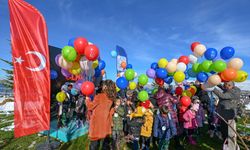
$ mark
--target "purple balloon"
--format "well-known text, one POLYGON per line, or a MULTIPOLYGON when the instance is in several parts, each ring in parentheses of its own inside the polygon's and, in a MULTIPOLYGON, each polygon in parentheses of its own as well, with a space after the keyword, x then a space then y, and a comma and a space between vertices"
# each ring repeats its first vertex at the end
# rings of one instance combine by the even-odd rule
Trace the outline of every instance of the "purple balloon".
POLYGON ((67 78, 71 76, 71 73, 66 70, 62 68, 61 67, 61 72, 63 76, 67 78))
POLYGON ((59 66, 59 62, 58 62, 61 55, 62 54, 58 54, 57 56, 56 54, 55 61, 56 65, 59 66))
POLYGON ((156 74, 155 70, 150 68, 151 69, 148 69, 146 73, 149 78, 155 78, 156 74))
POLYGON ((81 90, 81 86, 84 81, 85 83, 85 80, 83 79, 79 79, 81 80, 77 80, 74 84, 73 87, 78 90, 81 90))

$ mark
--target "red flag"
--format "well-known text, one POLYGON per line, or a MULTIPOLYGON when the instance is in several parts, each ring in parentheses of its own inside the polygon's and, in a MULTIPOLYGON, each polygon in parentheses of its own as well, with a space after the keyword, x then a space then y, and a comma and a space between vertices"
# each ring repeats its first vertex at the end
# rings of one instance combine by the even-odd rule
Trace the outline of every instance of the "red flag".
POLYGON ((44 130, 48 130, 50 127, 50 68, 49 59, 48 40, 47 29, 45 21, 43 17, 39 11, 31 5, 22 0, 9 0, 10 17, 11 39, 12 49, 12 53, 14 68, 14 96, 15 100, 14 107, 14 124, 15 126, 14 131, 15 137, 23 136, 35 133, 44 130))

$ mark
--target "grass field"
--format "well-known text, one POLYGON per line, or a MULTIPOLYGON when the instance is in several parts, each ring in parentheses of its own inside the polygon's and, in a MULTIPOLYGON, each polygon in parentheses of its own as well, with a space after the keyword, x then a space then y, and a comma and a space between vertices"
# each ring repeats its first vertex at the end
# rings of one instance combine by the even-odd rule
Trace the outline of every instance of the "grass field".
MULTIPOLYGON (((25 149, 30 150, 34 150, 37 144, 46 141, 46 137, 41 137, 36 134, 31 135, 15 139, 13 133, 13 131, 0 131, 0 149, 3 150, 23 150, 25 149)), ((217 138, 217 137, 212 138, 211 139, 207 133, 207 129, 208 128, 204 127, 201 132, 201 134, 197 139, 198 144, 194 146, 190 145, 189 146, 186 142, 181 139, 180 141, 184 148, 184 149, 189 150, 218 150, 222 149, 222 141, 217 138)), ((89 141, 87 137, 87 135, 83 136, 78 138, 78 139, 71 141, 67 143, 61 143, 59 150, 79 150, 77 149, 83 150, 87 150, 89 145, 89 141)), ((9 120, 13 120, 13 116, 8 116, 0 115, 0 128, 5 127, 11 125, 12 122, 2 123, 9 120)), ((240 119, 238 122, 239 125, 237 127, 239 132, 250 132, 250 128, 246 128, 242 125, 243 119, 240 119)), ((170 150, 175 150, 176 148, 175 149, 174 141, 171 141, 170 148, 170 150)), ((126 148, 126 143, 122 143, 120 147, 124 150, 128 150, 127 146, 126 148)), ((250 141, 248 140, 244 141, 250 146, 250 141)), ((246 123, 250 124, 250 122, 249 118, 246 123)), ((240 145, 242 149, 244 149, 241 144, 240 145)))

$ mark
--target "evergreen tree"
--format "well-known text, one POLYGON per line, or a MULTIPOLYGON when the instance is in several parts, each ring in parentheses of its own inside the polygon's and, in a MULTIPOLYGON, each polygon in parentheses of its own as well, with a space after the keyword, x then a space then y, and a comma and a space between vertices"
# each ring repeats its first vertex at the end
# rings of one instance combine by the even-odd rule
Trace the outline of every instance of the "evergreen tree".
POLYGON ((0 58, 1 61, 10 65, 11 67, 11 69, 7 69, 1 68, 1 70, 3 70, 6 74, 5 79, 1 80, 0 83, 7 88, 13 89, 13 83, 14 85, 13 78, 13 65, 12 61, 10 61, 0 58))

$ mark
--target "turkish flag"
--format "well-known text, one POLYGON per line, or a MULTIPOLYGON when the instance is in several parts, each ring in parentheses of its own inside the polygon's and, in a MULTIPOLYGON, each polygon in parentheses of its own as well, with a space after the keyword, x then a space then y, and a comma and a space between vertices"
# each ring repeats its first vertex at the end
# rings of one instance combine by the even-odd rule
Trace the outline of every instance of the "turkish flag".
POLYGON ((15 101, 14 106, 14 126, 15 124, 14 133, 15 137, 23 136, 39 132, 39 131, 48 130, 50 127, 50 66, 49 61, 48 38, 46 23, 41 13, 35 8, 31 5, 22 0, 9 0, 10 20, 11 36, 12 56, 14 67, 14 97, 15 101))

